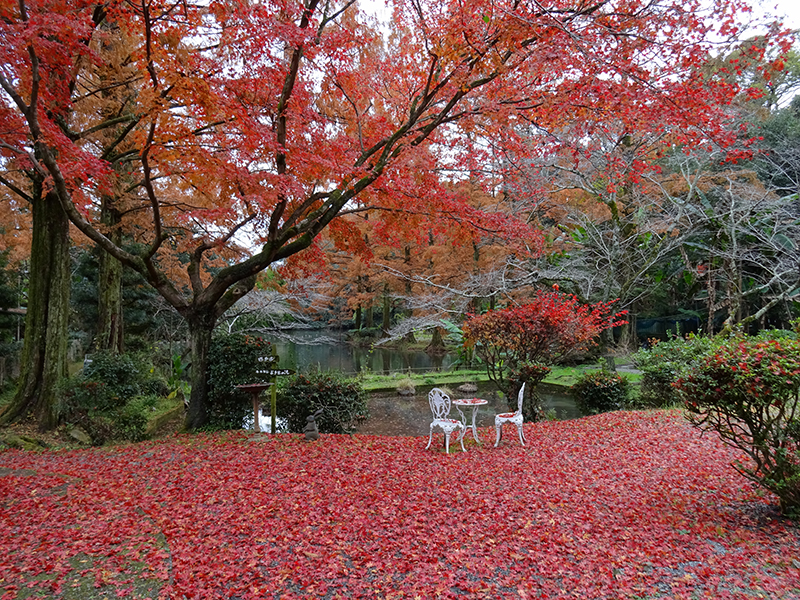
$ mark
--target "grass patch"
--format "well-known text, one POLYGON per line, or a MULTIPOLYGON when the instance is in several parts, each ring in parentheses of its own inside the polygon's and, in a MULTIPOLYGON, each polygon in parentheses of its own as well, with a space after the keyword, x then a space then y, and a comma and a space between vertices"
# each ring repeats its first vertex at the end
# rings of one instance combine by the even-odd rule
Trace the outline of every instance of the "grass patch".
MULTIPOLYGON (((366 373, 361 375, 364 389, 369 392, 388 391, 396 389, 398 383, 402 380, 410 380, 416 387, 423 386, 436 386, 458 384, 468 382, 480 383, 490 381, 485 370, 463 370, 440 372, 430 372, 417 374, 401 373, 384 374, 366 373)), ((576 383, 583 373, 600 370, 600 363, 571 366, 554 366, 544 383, 569 387, 576 383)), ((620 373, 625 375, 633 384, 638 384, 642 378, 640 373, 629 373, 621 370, 620 373)), ((622 363, 617 366, 623 366, 628 363, 622 363)))
POLYGON ((386 375, 369 373, 361 375, 363 388, 369 392, 396 390, 399 381, 410 380, 415 387, 428 386, 436 386, 462 383, 467 382, 482 382, 489 381, 485 371, 473 370, 461 370, 457 371, 435 372, 412 374, 399 372, 386 375))

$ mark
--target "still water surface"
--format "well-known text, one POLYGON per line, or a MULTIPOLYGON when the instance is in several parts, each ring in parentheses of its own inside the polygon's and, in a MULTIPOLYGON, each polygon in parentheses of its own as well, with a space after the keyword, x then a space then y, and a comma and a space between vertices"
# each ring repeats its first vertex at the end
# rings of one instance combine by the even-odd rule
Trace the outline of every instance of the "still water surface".
POLYGON ((346 340, 346 332, 334 331, 292 331, 289 338, 265 338, 273 343, 280 358, 279 367, 301 371, 316 368, 323 370, 337 370, 349 375, 366 371, 385 374, 396 372, 426 372, 450 369, 456 359, 452 354, 433 356, 419 350, 400 350, 378 346, 374 348, 358 347, 348 344, 346 340))

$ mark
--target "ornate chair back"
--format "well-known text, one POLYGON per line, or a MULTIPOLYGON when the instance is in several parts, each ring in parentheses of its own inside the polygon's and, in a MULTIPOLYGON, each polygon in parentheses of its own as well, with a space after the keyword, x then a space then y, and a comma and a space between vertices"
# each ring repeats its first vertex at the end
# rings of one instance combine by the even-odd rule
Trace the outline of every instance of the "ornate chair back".
POLYGON ((439 388, 433 388, 429 393, 429 403, 434 419, 444 419, 448 417, 451 407, 451 401, 448 395, 439 388))
POLYGON ((518 404, 516 412, 513 414, 516 416, 522 415, 522 412, 524 393, 526 383, 523 384, 519 391, 518 396, 518 404))
POLYGON ((458 439, 461 445, 462 451, 466 451, 463 444, 463 433, 465 430, 465 424, 456 419, 449 418, 449 413, 451 406, 451 401, 448 395, 439 388, 433 388, 429 393, 429 404, 433 415, 433 419, 430 426, 430 431, 429 440, 426 450, 429 448, 432 442, 433 430, 435 426, 439 428, 445 433, 445 450, 449 454, 450 435, 455 431, 461 431, 462 433, 458 439))

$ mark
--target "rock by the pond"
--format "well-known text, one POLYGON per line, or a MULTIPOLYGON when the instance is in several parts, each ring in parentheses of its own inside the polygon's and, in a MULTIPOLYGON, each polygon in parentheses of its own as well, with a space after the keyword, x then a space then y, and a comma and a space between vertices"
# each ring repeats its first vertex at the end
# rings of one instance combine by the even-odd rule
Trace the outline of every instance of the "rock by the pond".
POLYGON ((463 384, 457 388, 460 392, 471 393, 477 392, 478 388, 476 384, 470 383, 466 383, 464 384, 463 384))

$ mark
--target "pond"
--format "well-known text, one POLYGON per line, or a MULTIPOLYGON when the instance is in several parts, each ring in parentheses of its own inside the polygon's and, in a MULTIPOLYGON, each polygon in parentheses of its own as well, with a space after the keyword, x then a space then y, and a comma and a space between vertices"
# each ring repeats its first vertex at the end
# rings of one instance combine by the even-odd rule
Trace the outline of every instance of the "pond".
MULTIPOLYGON (((431 356, 423 351, 412 351, 378 347, 374 349, 354 347, 346 342, 346 332, 292 331, 290 338, 270 338, 280 358, 279 367, 301 371, 315 367, 325 370, 333 370, 351 374, 367 371, 386 374, 397 372, 425 372, 449 370, 457 358, 453 355, 431 356)), ((361 434, 403 436, 428 436, 431 417, 427 396, 430 386, 416 388, 415 396, 403 396, 391 391, 370 394, 368 402, 371 417, 357 430, 361 434)), ((451 398, 468 397, 480 397, 488 400, 488 405, 480 407, 476 421, 478 427, 494 427, 494 414, 508 411, 507 403, 499 398, 494 383, 479 383, 478 392, 459 392, 456 385, 449 386, 452 392, 451 398)), ((570 419, 582 416, 563 386, 540 384, 537 389, 543 400, 545 411, 554 411, 557 419, 570 419)), ((263 431, 269 431, 270 419, 268 414, 260 416, 259 423, 263 431)), ((460 417, 454 406, 450 414, 455 418, 460 417)), ((252 427, 252 417, 246 427, 252 427)))
MULTIPOLYGON (((413 436, 429 436, 432 416, 427 397, 429 387, 423 390, 418 388, 415 396, 400 396, 392 392, 372 394, 368 403, 370 411, 370 418, 358 428, 358 433, 374 435, 413 436)), ((509 411, 506 401, 499 398, 493 384, 489 383, 481 383, 477 392, 461 393, 454 387, 450 388, 453 392, 452 398, 469 397, 479 397, 487 400, 489 404, 480 407, 477 414, 476 423, 479 428, 494 426, 494 416, 499 413, 509 411)), ((572 399, 562 386, 540 384, 537 389, 542 399, 546 411, 555 411, 556 418, 560 420, 576 418, 581 416, 572 399)), ((456 418, 461 417, 454 406, 451 410, 451 417, 456 418)), ((470 423, 471 413, 465 413, 470 423)))
MULTIPOLYGON (((430 388, 417 388, 415 396, 402 396, 392 392, 378 392, 369 395, 368 403, 370 418, 358 428, 357 433, 369 435, 408 436, 428 436, 432 417, 427 397, 430 388)), ((453 398, 468 397, 479 397, 487 400, 488 404, 479 408, 475 422, 479 428, 494 426, 494 415, 508 410, 506 402, 500 399, 492 383, 480 383, 477 392, 463 393, 452 387, 453 398)), ((577 418, 582 416, 564 387, 555 385, 540 384, 537 390, 543 401, 545 411, 554 412, 557 419, 561 420, 577 418)), ((270 431, 269 405, 265 403, 259 416, 260 431, 270 431)), ((250 416, 243 425, 247 429, 251 429, 253 420, 250 416)), ((451 411, 452 418, 459 418, 458 412, 454 406, 451 411)), ((277 428, 279 432, 282 428, 282 421, 278 415, 277 428)), ((472 413, 465 413, 469 423, 472 413)))

